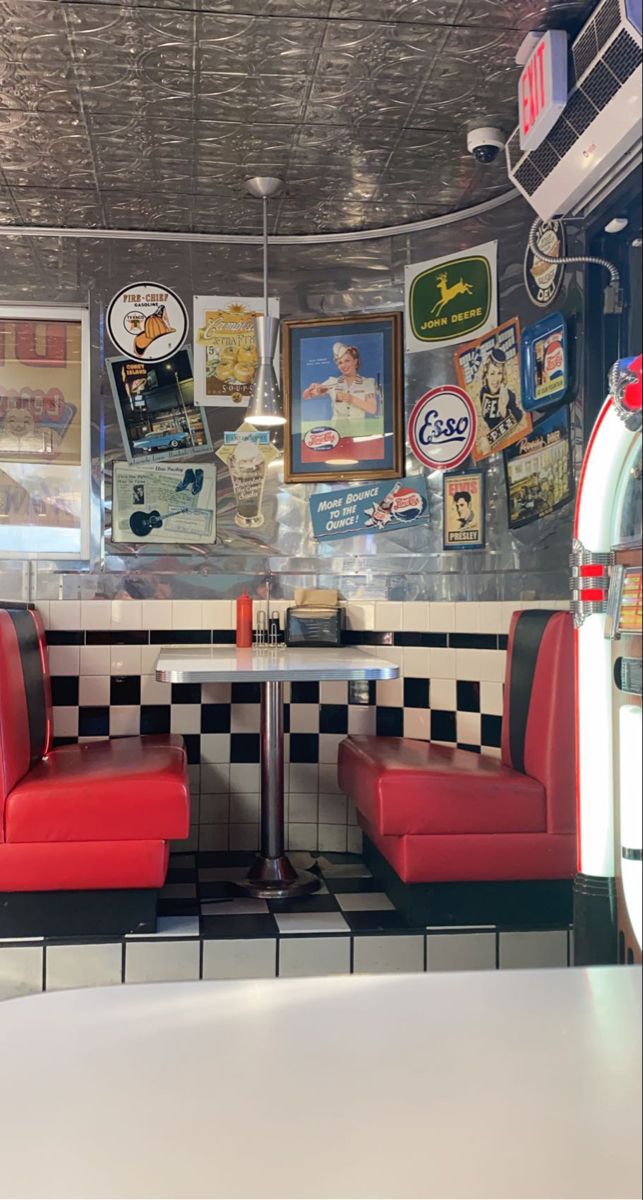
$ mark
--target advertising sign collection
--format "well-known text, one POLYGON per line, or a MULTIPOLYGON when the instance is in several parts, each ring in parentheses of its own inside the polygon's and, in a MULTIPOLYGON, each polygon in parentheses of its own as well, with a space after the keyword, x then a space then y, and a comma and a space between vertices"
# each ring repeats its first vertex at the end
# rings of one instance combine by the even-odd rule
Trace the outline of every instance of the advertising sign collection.
MULTIPOLYGON (((573 481, 569 415, 570 363, 568 326, 563 312, 552 312, 522 332, 517 316, 498 323, 497 241, 405 267, 405 311, 292 320, 282 324, 285 428, 283 482, 325 485, 308 497, 312 537, 320 540, 403 530, 430 521, 426 471, 442 474, 443 549, 451 552, 485 547, 486 460, 503 453, 511 530, 547 516, 572 499, 573 481), (452 347, 453 375, 416 398, 404 431, 404 353, 421 354, 452 347)), ((165 283, 136 281, 121 287, 108 305, 105 330, 118 353, 104 359, 126 461, 113 463, 113 542, 209 544, 216 540, 217 476, 212 455, 227 467, 227 501, 236 530, 248 532, 262 527, 269 467, 282 457, 273 437, 245 421, 212 439, 211 416, 216 409, 244 413, 251 398, 258 358, 254 321, 264 310, 259 297, 194 296, 192 346, 187 344, 189 321, 185 301, 165 283)), ((38 530, 33 548, 67 556, 86 545, 89 504, 87 314, 72 320, 64 309, 0 310, 0 549, 10 554, 19 548, 25 525, 38 530)), ((565 237, 560 221, 541 222, 534 243, 555 262, 543 262, 528 245, 524 266, 524 285, 534 306, 550 307, 564 280, 565 237)), ((544 51, 526 75, 531 133, 538 123, 543 92, 538 70, 544 51)), ((279 301, 269 300, 270 315, 279 317, 279 301)))

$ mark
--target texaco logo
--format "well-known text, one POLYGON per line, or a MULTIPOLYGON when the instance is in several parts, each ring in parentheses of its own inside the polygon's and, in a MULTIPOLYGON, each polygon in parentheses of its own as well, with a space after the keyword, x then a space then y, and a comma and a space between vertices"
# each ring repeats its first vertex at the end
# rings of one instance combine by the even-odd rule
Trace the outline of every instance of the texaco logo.
POLYGON ((460 465, 470 454, 476 441, 477 417, 474 406, 466 392, 456 386, 446 386, 432 389, 418 400, 410 416, 408 430, 409 441, 413 452, 418 460, 431 469, 444 471, 460 465))
POLYGON ((130 360, 151 363, 163 362, 174 355, 185 343, 188 332, 188 315, 182 300, 170 289, 157 283, 137 282, 129 285, 114 296, 107 311, 106 324, 111 341, 130 360))

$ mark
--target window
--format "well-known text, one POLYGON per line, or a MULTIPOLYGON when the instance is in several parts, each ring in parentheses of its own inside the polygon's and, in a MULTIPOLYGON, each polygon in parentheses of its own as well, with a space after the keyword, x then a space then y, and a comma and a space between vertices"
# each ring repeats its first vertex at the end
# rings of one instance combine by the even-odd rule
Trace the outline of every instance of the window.
POLYGON ((81 308, 16 307, 0 307, 0 556, 15 558, 84 559, 89 555, 90 418, 89 411, 89 332, 88 311, 81 308))

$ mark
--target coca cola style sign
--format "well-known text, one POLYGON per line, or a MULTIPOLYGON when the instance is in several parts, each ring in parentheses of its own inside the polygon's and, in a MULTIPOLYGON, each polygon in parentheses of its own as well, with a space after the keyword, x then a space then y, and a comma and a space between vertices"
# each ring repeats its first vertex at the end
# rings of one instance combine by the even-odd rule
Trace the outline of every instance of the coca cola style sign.
POLYGON ((409 443, 416 458, 424 465, 432 470, 447 471, 463 463, 470 455, 476 440, 477 415, 473 404, 466 392, 455 386, 445 386, 430 390, 418 400, 411 413, 408 428, 409 443))

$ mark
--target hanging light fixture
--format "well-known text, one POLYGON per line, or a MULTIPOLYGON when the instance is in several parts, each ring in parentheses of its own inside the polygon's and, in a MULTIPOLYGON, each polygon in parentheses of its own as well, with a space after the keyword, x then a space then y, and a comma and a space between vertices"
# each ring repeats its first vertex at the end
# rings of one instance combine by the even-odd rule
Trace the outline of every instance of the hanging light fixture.
POLYGON ((274 177, 256 177, 246 181, 245 186, 248 194, 263 201, 263 240, 264 314, 255 320, 255 333, 259 363, 256 371, 253 391, 246 414, 246 419, 257 427, 274 427, 285 425, 281 396, 277 381, 273 362, 279 331, 279 320, 269 315, 268 284, 268 200, 280 192, 283 186, 282 180, 274 177))

